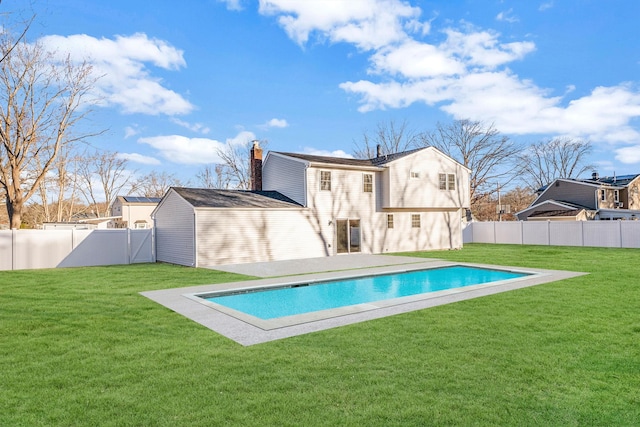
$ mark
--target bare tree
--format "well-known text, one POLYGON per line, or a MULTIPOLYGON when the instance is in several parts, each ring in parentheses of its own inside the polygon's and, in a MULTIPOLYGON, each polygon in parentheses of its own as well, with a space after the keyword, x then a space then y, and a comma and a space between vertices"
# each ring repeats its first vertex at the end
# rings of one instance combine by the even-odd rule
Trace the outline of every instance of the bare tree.
POLYGON ((201 169, 196 175, 196 178, 199 185, 204 188, 212 188, 223 189, 228 188, 230 177, 226 169, 225 165, 219 164, 210 164, 201 169))
MULTIPOLYGON (((224 149, 218 150, 217 154, 222 160, 222 167, 216 168, 216 172, 218 175, 218 183, 225 186, 220 188, 243 189, 247 190, 251 188, 250 153, 249 140, 244 144, 227 144, 224 149)), ((267 146, 268 141, 262 139, 259 144, 263 149, 267 146)))
POLYGON ((47 52, 40 43, 17 43, 11 33, 5 31, 0 34, 0 54, 5 58, 0 64, 0 187, 4 193, 11 228, 19 228, 21 224, 21 215, 26 202, 40 189, 40 185, 54 165, 61 149, 96 134, 73 134, 77 124, 90 112, 90 92, 95 82, 90 64, 84 62, 76 65, 68 55, 63 61, 56 61, 52 52, 47 52))
POLYGON ((493 124, 487 126, 481 122, 468 120, 459 120, 447 125, 438 123, 435 132, 421 134, 422 144, 433 146, 470 169, 470 194, 472 211, 479 202, 496 191, 496 184, 500 183, 503 187, 513 179, 516 166, 514 159, 521 148, 507 137, 500 134, 493 124))
POLYGON ((131 192, 146 197, 163 197, 170 187, 179 187, 184 185, 175 175, 164 172, 159 173, 153 170, 152 172, 138 179, 132 186, 131 192))
POLYGON ((378 154, 377 147, 380 146, 381 154, 383 155, 401 152, 414 148, 419 144, 419 134, 409 129, 406 119, 400 123, 390 120, 386 122, 379 122, 373 132, 365 131, 360 142, 354 141, 354 149, 353 153, 356 158, 365 159, 375 158, 378 154))
POLYGON ((595 167, 586 161, 592 150, 591 143, 564 137, 560 137, 531 144, 518 158, 520 166, 520 175, 523 182, 533 190, 540 188, 559 178, 575 178, 595 167))
POLYGON ((120 157, 118 153, 114 152, 101 152, 97 151, 92 154, 85 156, 85 162, 82 163, 78 171, 79 178, 82 183, 80 190, 89 204, 96 206, 104 200, 104 208, 98 213, 103 216, 109 216, 108 208, 113 199, 130 184, 134 172, 127 169, 128 161, 124 158, 120 157))

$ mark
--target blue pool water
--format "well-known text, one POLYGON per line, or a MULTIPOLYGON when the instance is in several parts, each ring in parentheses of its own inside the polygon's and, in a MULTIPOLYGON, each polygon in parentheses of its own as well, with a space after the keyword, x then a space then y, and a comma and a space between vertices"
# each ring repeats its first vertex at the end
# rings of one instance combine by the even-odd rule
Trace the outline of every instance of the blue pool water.
POLYGON ((306 313, 421 294, 516 278, 526 276, 528 273, 524 273, 458 266, 454 266, 417 271, 366 277, 304 285, 297 285, 267 290, 261 289, 244 291, 220 296, 200 296, 204 299, 265 320, 306 313))

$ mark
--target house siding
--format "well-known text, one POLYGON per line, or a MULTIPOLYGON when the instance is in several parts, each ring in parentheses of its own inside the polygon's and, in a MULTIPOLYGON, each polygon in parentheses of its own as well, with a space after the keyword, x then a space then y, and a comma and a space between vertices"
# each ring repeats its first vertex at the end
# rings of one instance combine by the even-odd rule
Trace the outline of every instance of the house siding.
POLYGON ((427 148, 414 154, 389 163, 387 170, 383 174, 383 179, 386 188, 384 194, 383 207, 388 208, 415 208, 419 207, 440 208, 460 208, 469 207, 469 171, 458 163, 450 159, 431 148, 427 148), (454 174, 456 178, 456 190, 439 190, 439 177, 439 173, 454 174), (412 172, 417 173, 417 177, 411 177, 412 172))
POLYGON ((194 233, 195 229, 194 218, 194 210, 192 206, 171 189, 161 203, 155 213, 156 241, 156 257, 157 261, 165 262, 188 266, 196 266, 194 233))
POLYGON ((252 209, 209 209, 197 211, 197 236, 198 266, 217 265, 235 263, 260 262, 289 259, 320 257, 329 255, 331 236, 318 232, 313 219, 309 217, 309 211, 304 209, 280 210, 252 209))
POLYGON ((305 186, 306 162, 296 159, 287 158, 280 155, 269 153, 263 167, 263 190, 272 191, 277 191, 295 201, 303 206, 307 206, 307 201, 305 197, 305 186))
POLYGON ((557 180, 531 204, 536 205, 547 200, 569 201, 572 203, 593 209, 597 209, 598 208, 596 200, 599 196, 597 193, 599 187, 561 180, 557 180))
POLYGON ((456 249, 462 247, 461 209, 454 206, 446 208, 434 208, 416 207, 401 209, 383 209, 381 201, 385 194, 384 187, 385 172, 367 172, 332 168, 310 167, 307 171, 309 209, 314 212, 313 219, 315 224, 321 231, 323 235, 331 235, 333 239, 332 254, 336 254, 335 250, 337 237, 335 228, 337 220, 360 219, 361 237, 361 253, 380 253, 419 250, 440 249, 456 249), (320 190, 320 171, 332 171, 332 188, 330 192, 320 190), (372 193, 364 193, 362 186, 362 173, 374 173, 374 188, 372 193), (411 224, 411 214, 421 214, 421 228, 413 228, 411 224), (394 229, 387 229, 387 214, 394 214, 394 229))

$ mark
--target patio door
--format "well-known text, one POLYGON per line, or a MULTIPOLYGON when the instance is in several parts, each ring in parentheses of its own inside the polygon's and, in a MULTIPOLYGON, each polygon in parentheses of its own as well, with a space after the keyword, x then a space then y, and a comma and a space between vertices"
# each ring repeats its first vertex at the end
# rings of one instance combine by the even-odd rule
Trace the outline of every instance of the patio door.
POLYGON ((337 246, 337 253, 356 253, 361 251, 361 238, 360 219, 349 219, 347 220, 336 220, 337 246))

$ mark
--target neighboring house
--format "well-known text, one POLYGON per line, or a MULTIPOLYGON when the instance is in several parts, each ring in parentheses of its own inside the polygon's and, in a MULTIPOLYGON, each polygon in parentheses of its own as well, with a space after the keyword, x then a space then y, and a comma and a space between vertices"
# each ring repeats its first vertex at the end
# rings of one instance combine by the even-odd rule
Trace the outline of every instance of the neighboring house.
POLYGON ((111 216, 118 217, 110 223, 110 228, 120 228, 143 229, 150 228, 154 225, 151 218, 151 214, 161 200, 161 198, 153 197, 123 196, 117 196, 110 208, 111 216))
POLYGON ((469 170, 433 147, 425 148, 364 160, 275 152, 269 152, 262 166, 262 150, 255 144, 252 153, 252 179, 254 190, 246 191, 180 188, 171 188, 153 213, 156 230, 157 260, 191 266, 201 266, 327 256, 349 253, 377 253, 437 249, 456 249, 462 247, 462 217, 469 204, 469 170))
POLYGON ((42 228, 46 230, 58 229, 59 230, 67 230, 71 229, 82 230, 105 229, 109 228, 109 223, 118 218, 110 217, 102 217, 92 213, 80 213, 73 216, 69 222, 46 222, 42 224, 42 228))
POLYGON ((548 185, 538 190, 538 196, 529 207, 515 214, 519 220, 600 220, 625 219, 640 219, 640 174, 608 177, 601 177, 595 172, 590 179, 557 179, 548 185))

